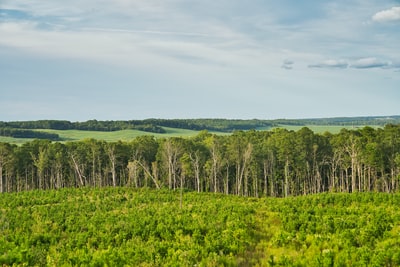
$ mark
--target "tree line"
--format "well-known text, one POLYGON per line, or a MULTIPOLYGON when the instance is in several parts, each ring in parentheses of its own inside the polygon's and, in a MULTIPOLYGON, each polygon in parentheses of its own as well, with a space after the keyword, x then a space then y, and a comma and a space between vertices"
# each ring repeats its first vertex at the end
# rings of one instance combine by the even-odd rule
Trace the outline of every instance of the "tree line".
POLYGON ((191 138, 174 137, 157 139, 151 136, 140 136, 129 142, 108 142, 92 139, 64 143, 45 140, 35 140, 18 146, 7 143, 0 143, 0 192, 9 192, 38 189, 55 189, 67 187, 94 187, 119 186, 179 189, 183 188, 200 192, 217 192, 247 196, 271 196, 282 197, 327 192, 395 192, 399 191, 400 165, 400 125, 387 125, 383 128, 376 129, 369 127, 353 130, 344 129, 338 134, 317 134, 305 127, 298 131, 275 129, 271 131, 235 131, 230 135, 222 136, 203 131, 191 138))
MULTIPOLYGON (((74 130, 97 131, 116 131, 121 130, 132 129, 155 133, 163 133, 167 132, 161 127, 150 122, 135 120, 137 121, 106 121, 90 120, 83 122, 72 122, 64 120, 39 120, 35 121, 22 121, 0 122, 0 128, 6 130, 8 129, 14 131, 22 131, 22 129, 41 129, 64 130, 74 130)), ((42 139, 46 138, 36 137, 42 139)), ((1 131, 0 135, 2 135, 1 131)))
POLYGON ((37 131, 24 129, 6 128, 0 128, 0 136, 5 136, 17 138, 27 138, 46 139, 56 141, 62 140, 58 134, 53 133, 49 133, 41 131, 37 131))
POLYGON ((242 120, 220 119, 146 119, 144 120, 106 121, 90 120, 82 122, 72 122, 64 120, 48 120, 26 121, 22 121, 0 122, 0 128, 5 129, 42 129, 65 130, 79 130, 102 131, 114 131, 132 129, 156 133, 167 133, 163 127, 167 127, 193 130, 198 131, 205 130, 221 132, 231 132, 237 130, 248 130, 263 127, 268 127, 272 126, 272 122, 261 120, 242 120))

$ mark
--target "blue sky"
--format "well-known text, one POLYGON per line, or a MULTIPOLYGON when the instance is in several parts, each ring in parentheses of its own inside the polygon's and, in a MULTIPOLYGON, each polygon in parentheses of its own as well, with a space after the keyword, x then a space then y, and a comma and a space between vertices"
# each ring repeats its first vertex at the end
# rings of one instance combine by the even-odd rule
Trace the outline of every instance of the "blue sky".
POLYGON ((260 119, 387 115, 400 115, 400 1, 378 0, 334 0, 330 1, 264 0, 117 0, 53 1, 33 0, 1 0, 0 5, 0 121, 50 119, 64 119, 78 122, 90 119, 115 120, 155 118, 219 118, 260 119))

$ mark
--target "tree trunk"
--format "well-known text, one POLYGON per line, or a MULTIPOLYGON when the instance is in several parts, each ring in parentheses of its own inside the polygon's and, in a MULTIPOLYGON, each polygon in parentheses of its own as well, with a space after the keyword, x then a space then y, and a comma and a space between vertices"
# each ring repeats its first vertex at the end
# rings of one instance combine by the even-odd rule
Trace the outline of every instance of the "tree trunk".
POLYGON ((263 164, 264 184, 264 195, 267 196, 268 192, 268 163, 265 159, 263 164))
POLYGON ((115 187, 117 186, 116 171, 116 162, 115 147, 112 145, 108 145, 107 148, 107 150, 111 166, 110 165, 111 169, 112 181, 112 186, 115 187))
POLYGON ((225 194, 227 194, 228 196, 229 192, 229 164, 226 164, 226 171, 225 186, 225 194))
POLYGON ((72 153, 71 155, 70 155, 74 165, 75 171, 78 176, 80 184, 80 186, 84 187, 84 183, 83 178, 87 179, 83 176, 83 175, 77 162, 75 159, 75 158, 72 153))
POLYGON ((200 179, 200 161, 198 153, 190 153, 190 155, 189 156, 192 162, 194 168, 196 189, 197 192, 201 192, 200 179))
POLYGON ((289 161, 287 157, 285 164, 284 171, 284 197, 287 197, 288 196, 289 188, 289 161))
POLYGON ((3 193, 3 165, 1 161, 0 164, 0 193, 3 193))
POLYGON ((151 178, 155 185, 157 189, 160 189, 160 187, 157 181, 156 177, 153 176, 150 171, 144 164, 139 161, 137 161, 137 162, 143 169, 146 174, 151 178))

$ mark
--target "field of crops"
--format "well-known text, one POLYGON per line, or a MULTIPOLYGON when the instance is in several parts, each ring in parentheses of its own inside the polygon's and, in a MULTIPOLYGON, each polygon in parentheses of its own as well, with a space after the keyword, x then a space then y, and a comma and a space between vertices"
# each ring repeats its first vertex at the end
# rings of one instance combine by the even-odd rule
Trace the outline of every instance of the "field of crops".
POLYGON ((323 194, 281 199, 277 198, 249 198, 207 193, 184 192, 181 198, 180 191, 155 190, 123 188, 43 190, 0 195, 0 265, 51 266, 201 266, 400 266, 400 194, 366 193, 344 194, 323 194))

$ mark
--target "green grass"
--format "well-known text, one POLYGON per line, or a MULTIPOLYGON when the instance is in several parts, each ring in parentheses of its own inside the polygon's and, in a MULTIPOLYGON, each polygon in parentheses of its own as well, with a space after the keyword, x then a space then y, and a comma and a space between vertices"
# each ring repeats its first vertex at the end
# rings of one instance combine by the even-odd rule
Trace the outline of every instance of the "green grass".
MULTIPOLYGON (((157 138, 180 137, 192 137, 198 134, 200 132, 198 131, 166 127, 162 127, 167 131, 163 134, 146 132, 137 130, 126 130, 106 132, 100 131, 67 130, 58 130, 42 129, 39 131, 58 134, 62 140, 62 142, 71 141, 77 141, 91 138, 110 142, 123 141, 129 141, 139 136, 147 135, 151 135, 157 138)), ((297 131, 306 126, 316 133, 320 133, 329 132, 333 134, 339 133, 341 129, 345 128, 350 129, 358 129, 365 126, 358 126, 314 125, 299 126, 289 125, 281 125, 275 128, 284 128, 290 130, 297 131)), ((0 142, 10 143, 19 145, 33 140, 34 139, 5 137, 0 136, 0 142)), ((210 132, 220 135, 227 135, 230 133, 210 132)), ((257 130, 270 130, 274 128, 267 127, 268 128, 260 128, 257 130)), ((371 127, 377 128, 380 126, 372 126, 371 127)))
POLYGON ((197 131, 181 129, 164 127, 166 133, 161 134, 157 133, 153 133, 136 130, 125 130, 108 132, 96 131, 69 130, 40 130, 46 132, 58 134, 63 141, 74 141, 86 139, 91 138, 113 142, 114 141, 129 141, 139 136, 147 135, 151 135, 157 138, 176 137, 189 137, 197 135, 199 132, 197 131))
POLYGON ((27 142, 29 142, 33 140, 34 139, 26 138, 17 138, 2 136, 0 136, 0 142, 7 143, 15 144, 17 145, 21 145, 27 142))
MULTIPOLYGON (((162 127, 167 131, 164 134, 154 133, 136 130, 126 130, 106 132, 102 131, 94 131, 72 130, 58 130, 44 129, 38 130, 45 132, 58 134, 62 140, 62 142, 71 141, 77 141, 91 138, 100 140, 104 140, 109 142, 122 141, 129 141, 139 136, 147 135, 151 135, 157 138, 180 137, 191 137, 196 135, 200 132, 197 131, 181 129, 174 128, 162 127)), ((22 138, 18 138, 6 137, 0 136, 0 142, 5 142, 19 145, 33 140, 34 139, 22 138)), ((219 134, 225 134, 223 133, 216 133, 219 134)))

